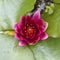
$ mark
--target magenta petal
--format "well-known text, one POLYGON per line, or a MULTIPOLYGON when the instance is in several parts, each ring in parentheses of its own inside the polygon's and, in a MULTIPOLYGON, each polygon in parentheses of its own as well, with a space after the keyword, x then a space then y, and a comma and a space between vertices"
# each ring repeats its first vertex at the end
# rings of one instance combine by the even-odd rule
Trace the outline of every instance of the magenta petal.
POLYGON ((42 32, 40 36, 41 40, 44 40, 48 38, 48 34, 46 32, 42 32))
POLYGON ((39 33, 36 37, 35 35, 35 38, 31 40, 29 40, 31 41, 27 43, 30 45, 33 45, 37 43, 40 39, 40 35, 39 33))
POLYGON ((31 16, 27 15, 25 16, 21 16, 20 21, 20 27, 22 27, 28 23, 28 21, 32 20, 31 19, 31 16))
POLYGON ((39 37, 35 40, 31 42, 33 43, 29 43, 29 45, 33 45, 37 43, 40 39, 40 37, 39 37))
POLYGON ((20 36, 18 36, 20 35, 15 32, 15 36, 14 34, 15 38, 19 39, 20 36))
POLYGON ((17 30, 18 23, 15 23, 14 25, 14 29, 17 30))
POLYGON ((19 44, 19 46, 25 46, 27 44, 23 41, 20 41, 19 44))
POLYGON ((34 20, 39 19, 40 19, 40 11, 36 11, 33 16, 32 19, 36 19, 34 20))
POLYGON ((25 18, 25 16, 21 16, 20 19, 19 25, 21 28, 24 24, 25 25, 26 16, 25 18))

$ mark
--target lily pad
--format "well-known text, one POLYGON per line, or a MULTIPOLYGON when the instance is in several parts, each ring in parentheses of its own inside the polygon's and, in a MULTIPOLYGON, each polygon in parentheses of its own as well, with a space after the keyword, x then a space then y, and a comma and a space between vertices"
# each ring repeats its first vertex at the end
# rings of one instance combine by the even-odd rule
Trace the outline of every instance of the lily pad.
POLYGON ((37 44, 32 46, 28 46, 20 47, 18 44, 18 40, 17 40, 14 38, 13 37, 2 34, 0 34, 0 60, 60 60, 60 38, 49 38, 46 40, 38 42, 37 44))
POLYGON ((18 45, 18 40, 17 40, 14 38, 10 36, 5 35, 1 34, 3 35, 0 34, 0 60, 34 60, 34 58, 33 54, 27 46, 21 47, 18 45))
POLYGON ((48 35, 52 37, 60 37, 60 4, 55 4, 54 13, 50 15, 45 13, 43 15, 42 13, 42 18, 44 18, 44 20, 48 22, 49 25, 47 31, 48 35))
POLYGON ((48 38, 48 39, 44 41, 40 41, 40 42, 33 46, 30 46, 34 53, 35 57, 36 60, 60 60, 60 38, 48 38))
POLYGON ((8 30, 9 28, 9 30, 13 29, 15 22, 18 22, 20 18, 21 15, 23 15, 28 12, 32 10, 34 6, 35 0, 26 0, 28 1, 24 0, 0 0, 0 30, 8 30))
POLYGON ((53 0, 54 3, 60 3, 60 0, 53 0))

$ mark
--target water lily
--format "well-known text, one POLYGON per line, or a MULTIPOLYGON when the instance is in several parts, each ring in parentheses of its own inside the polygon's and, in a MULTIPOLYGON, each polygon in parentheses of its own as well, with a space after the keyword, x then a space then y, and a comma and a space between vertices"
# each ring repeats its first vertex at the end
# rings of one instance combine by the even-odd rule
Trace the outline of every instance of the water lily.
POLYGON ((20 22, 16 23, 14 28, 15 30, 15 39, 16 37, 19 41, 19 45, 22 46, 27 45, 25 44, 33 45, 37 43, 38 41, 42 40, 46 40, 48 38, 48 34, 45 32, 48 26, 48 23, 44 21, 45 20, 41 18, 40 15, 40 11, 36 11, 33 15, 33 16, 28 15, 22 16, 21 15, 20 22))

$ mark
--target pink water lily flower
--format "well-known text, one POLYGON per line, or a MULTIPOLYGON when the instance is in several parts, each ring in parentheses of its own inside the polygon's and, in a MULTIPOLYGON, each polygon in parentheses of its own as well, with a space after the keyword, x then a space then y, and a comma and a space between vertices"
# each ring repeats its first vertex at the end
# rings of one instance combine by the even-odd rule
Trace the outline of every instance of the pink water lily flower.
POLYGON ((16 37, 19 41, 19 45, 22 46, 27 45, 25 44, 33 45, 38 42, 38 41, 47 39, 48 38, 48 34, 45 32, 48 26, 48 23, 44 21, 45 20, 40 17, 40 12, 38 11, 36 11, 33 16, 27 15, 23 16, 20 18, 20 22, 16 23, 14 27, 15 31, 15 39, 16 37))

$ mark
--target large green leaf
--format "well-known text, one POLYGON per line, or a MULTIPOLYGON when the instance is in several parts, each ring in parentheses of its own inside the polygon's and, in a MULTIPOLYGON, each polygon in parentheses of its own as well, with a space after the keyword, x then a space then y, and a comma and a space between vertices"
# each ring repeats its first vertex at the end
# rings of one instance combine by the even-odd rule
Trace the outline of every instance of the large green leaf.
POLYGON ((43 14, 42 13, 42 17, 47 21, 49 25, 47 30, 47 34, 48 32, 49 36, 56 37, 60 37, 60 4, 55 4, 54 13, 51 15, 45 14, 47 13, 43 14))
POLYGON ((34 5, 35 0, 0 0, 0 30, 13 29, 14 25, 15 22, 19 21, 21 15, 22 15, 32 10, 34 5))
POLYGON ((14 38, 10 36, 5 35, 1 34, 3 35, 0 34, 0 60, 34 60, 34 58, 33 54, 29 49, 27 46, 23 47, 19 47, 18 42, 19 41, 14 38))
POLYGON ((0 35, 0 60, 60 60, 60 38, 55 38, 57 39, 52 38, 48 38, 48 39, 44 41, 40 41, 40 42, 33 46, 29 46, 19 47, 18 44, 18 40, 17 40, 14 38, 13 37, 1 34, 0 35))
POLYGON ((60 38, 58 39, 57 37, 56 39, 52 38, 49 38, 45 41, 41 41, 34 46, 30 46, 33 51, 36 58, 36 60, 60 60, 60 38))

